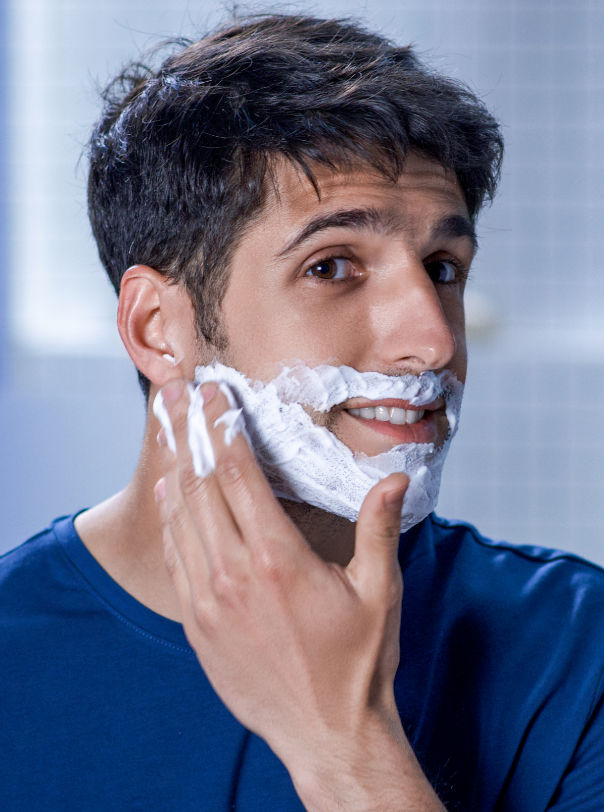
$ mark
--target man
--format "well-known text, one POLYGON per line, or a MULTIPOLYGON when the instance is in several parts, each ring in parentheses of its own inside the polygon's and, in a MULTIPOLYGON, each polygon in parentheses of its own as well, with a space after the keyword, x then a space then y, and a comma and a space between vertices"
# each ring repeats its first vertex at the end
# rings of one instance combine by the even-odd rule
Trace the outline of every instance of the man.
MULTIPOLYGON (((414 55, 352 24, 284 16, 251 19, 177 50, 156 72, 134 66, 107 91, 105 112, 91 140, 90 215, 102 260, 120 296, 118 327, 150 403, 140 464, 128 488, 103 504, 60 521, 4 558, 2 573, 4 700, 2 795, 5 809, 418 810, 592 810, 604 808, 603 629, 604 581, 600 569, 563 553, 489 542, 467 526, 428 517, 398 538, 407 478, 400 472, 383 478, 370 490, 354 524, 341 516, 274 495, 243 433, 227 436, 221 418, 230 407, 225 391, 209 381, 200 389, 215 469, 201 478, 194 472, 188 437, 189 389, 196 367, 218 361, 257 382, 273 381, 283 363, 295 359, 314 369, 324 364, 397 377, 445 373, 464 382, 466 369, 462 291, 475 250, 474 221, 482 203, 495 189, 502 147, 496 123, 471 92, 424 67, 414 55), (160 388, 176 447, 150 408, 160 388)), ((355 453, 374 457, 406 443, 444 445, 451 430, 443 397, 424 405, 354 397, 311 417, 355 453)))

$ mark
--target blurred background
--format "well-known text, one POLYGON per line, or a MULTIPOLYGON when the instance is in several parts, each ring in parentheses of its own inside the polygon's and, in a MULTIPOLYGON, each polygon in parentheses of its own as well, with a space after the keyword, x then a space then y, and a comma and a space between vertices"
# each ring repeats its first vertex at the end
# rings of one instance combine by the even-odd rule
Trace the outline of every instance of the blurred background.
MULTIPOLYGON (((413 42, 431 64, 469 83, 501 121, 508 146, 499 198, 479 221, 480 249, 468 289, 470 367, 461 426, 447 463, 438 513, 474 522, 484 534, 514 542, 564 548, 604 564, 604 4, 597 0, 379 0, 354 7, 349 0, 327 0, 321 6, 301 3, 270 8, 332 16, 356 15, 400 43, 413 42)), ((114 323, 117 304, 97 258, 86 217, 84 145, 99 109, 97 88, 146 47, 167 36, 199 34, 225 16, 222 8, 202 0, 0 0, 0 550, 11 548, 58 516, 97 503, 125 485, 134 469, 143 431, 145 412, 134 370, 121 347, 114 323)))

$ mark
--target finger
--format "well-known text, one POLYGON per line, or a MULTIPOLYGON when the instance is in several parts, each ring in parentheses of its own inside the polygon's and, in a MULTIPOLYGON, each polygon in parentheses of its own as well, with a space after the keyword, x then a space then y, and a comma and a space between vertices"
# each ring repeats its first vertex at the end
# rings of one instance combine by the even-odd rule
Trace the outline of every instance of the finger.
POLYGON ((167 568, 174 583, 181 606, 191 600, 190 584, 184 566, 172 537, 168 520, 168 514, 166 498, 167 494, 167 482, 163 476, 156 484, 154 491, 155 498, 158 508, 162 529, 164 556, 167 568))
POLYGON ((379 592, 389 585, 397 585, 400 581, 400 569, 398 565, 398 552, 402 503, 410 480, 403 474, 392 474, 375 485, 368 493, 359 512, 356 528, 355 555, 347 568, 362 589, 379 592))
POLYGON ((199 613, 199 583, 196 584, 196 589, 194 589, 174 541, 168 520, 167 495, 167 487, 166 480, 162 477, 156 484, 154 491, 156 502, 158 506, 162 529, 164 556, 167 568, 174 584, 181 612, 181 619, 186 631, 197 628, 196 619, 199 613), (193 601, 196 595, 196 602, 193 601))
POLYGON ((207 583, 210 571, 208 555, 199 532, 184 499, 180 485, 177 458, 169 449, 164 435, 161 431, 158 437, 160 455, 164 476, 156 486, 155 496, 157 501, 158 494, 163 497, 158 503, 162 523, 164 544, 166 544, 166 534, 171 535, 168 543, 173 545, 190 581, 197 584, 207 583), (163 481, 163 487, 159 484, 163 481))
POLYGON ((184 532, 176 533, 173 528, 173 537, 185 566, 196 553, 196 547, 202 542, 210 571, 225 568, 228 557, 233 560, 241 556, 242 540, 232 515, 210 467, 214 455, 207 429, 204 410, 204 401, 211 401, 218 390, 216 384, 205 384, 191 399, 191 389, 180 386, 169 390, 164 402, 172 427, 177 453, 170 470, 170 452, 164 446, 162 456, 168 469, 166 474, 170 512, 175 511, 177 506, 189 514, 189 523, 181 518, 184 532), (195 463, 190 448, 191 444, 198 454, 206 455, 204 459, 195 463))
POLYGON ((220 390, 206 408, 206 419, 216 461, 215 478, 245 542, 252 547, 260 545, 264 548, 271 546, 277 551, 284 551, 283 537, 291 541, 287 546, 290 552, 308 550, 306 544, 274 495, 259 465, 243 431, 235 432, 228 430, 232 421, 224 419, 225 414, 232 406, 229 402, 227 394, 220 390))

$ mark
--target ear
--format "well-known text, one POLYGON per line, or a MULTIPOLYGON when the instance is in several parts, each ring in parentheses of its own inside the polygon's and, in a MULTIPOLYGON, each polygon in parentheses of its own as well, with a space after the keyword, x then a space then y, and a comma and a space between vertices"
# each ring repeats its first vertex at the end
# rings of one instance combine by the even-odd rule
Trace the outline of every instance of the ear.
POLYGON ((121 338, 130 357, 140 372, 159 388, 176 377, 192 379, 200 350, 195 325, 194 311, 190 298, 182 285, 175 283, 148 266, 138 265, 128 269, 122 278, 120 290, 117 323, 121 338))

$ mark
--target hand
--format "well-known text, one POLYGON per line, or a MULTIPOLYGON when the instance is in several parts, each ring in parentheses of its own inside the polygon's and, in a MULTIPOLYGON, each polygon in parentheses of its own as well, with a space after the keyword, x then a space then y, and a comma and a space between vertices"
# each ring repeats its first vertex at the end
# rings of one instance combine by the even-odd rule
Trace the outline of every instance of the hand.
POLYGON ((382 480, 368 494, 358 517, 354 557, 346 568, 322 561, 311 549, 274 496, 242 434, 226 447, 223 426, 213 426, 229 405, 214 383, 202 387, 207 423, 216 458, 216 470, 204 480, 195 476, 187 443, 187 410, 190 398, 182 382, 173 382, 162 390, 176 440, 177 456, 169 450, 161 431, 159 436, 165 477, 155 486, 163 528, 165 557, 177 591, 187 636, 215 690, 240 722, 266 740, 287 767, 303 802, 310 809, 403 809, 407 806, 375 805, 378 790, 385 799, 383 770, 389 765, 404 777, 419 770, 418 781, 426 783, 403 733, 394 700, 393 682, 399 659, 399 633, 402 578, 397 557, 401 505, 409 479, 399 473, 382 480), (377 778, 369 773, 374 762, 377 778))

